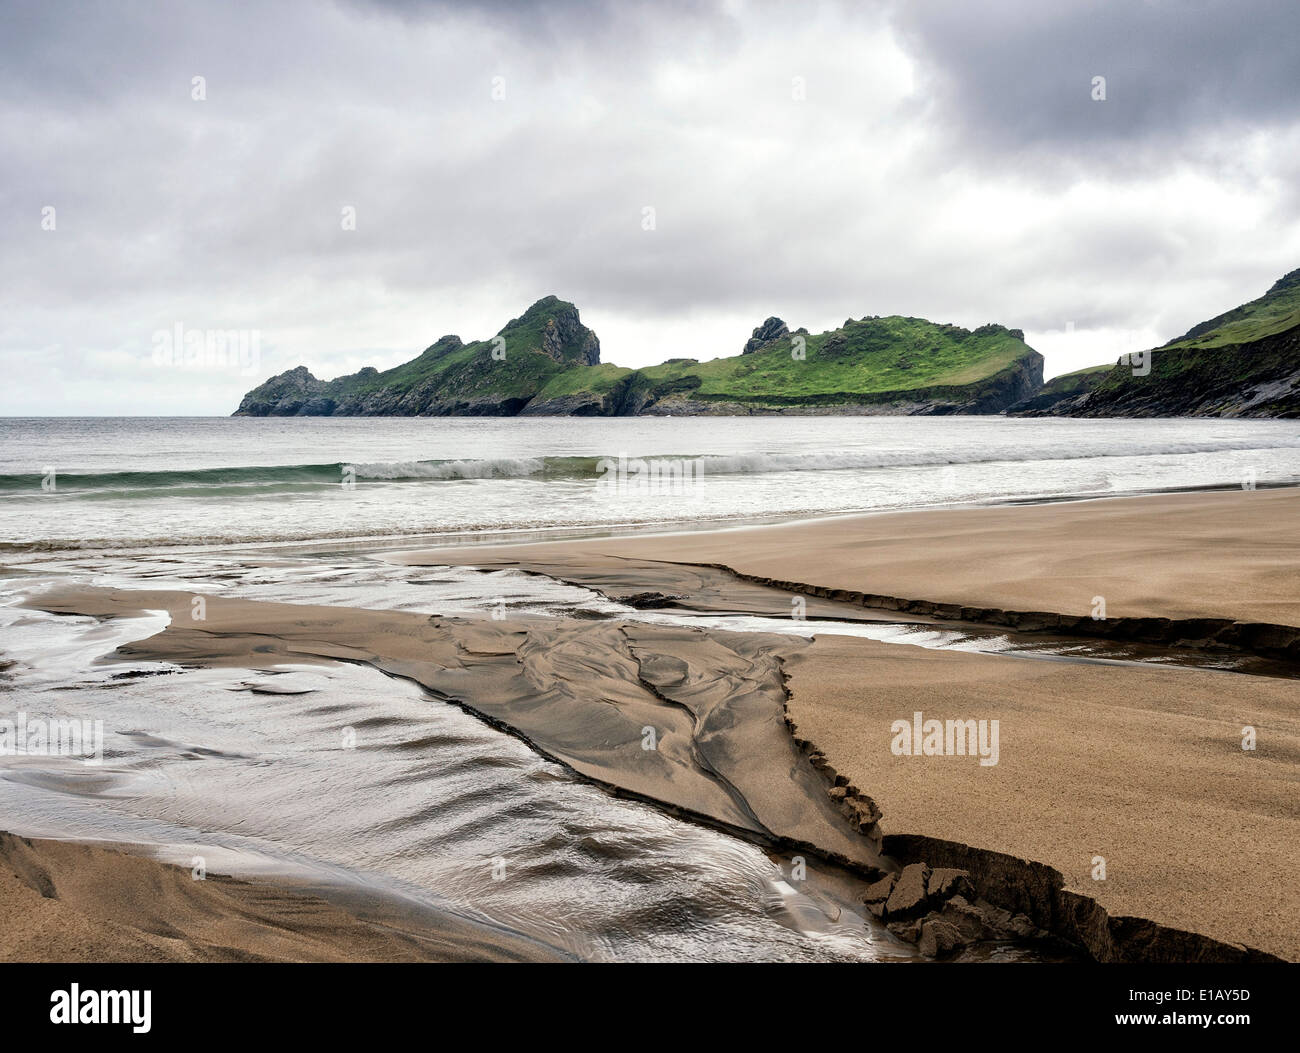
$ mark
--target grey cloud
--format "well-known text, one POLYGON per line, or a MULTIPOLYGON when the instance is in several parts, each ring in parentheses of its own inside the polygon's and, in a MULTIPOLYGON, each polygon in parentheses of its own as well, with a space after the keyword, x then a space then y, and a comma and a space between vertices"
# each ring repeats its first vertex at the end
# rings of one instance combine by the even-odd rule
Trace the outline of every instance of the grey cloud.
MULTIPOLYGON (((1282 6, 1260 3, 1252 20, 1225 4, 1196 4, 1197 24, 1180 29, 1162 3, 1119 18, 1112 4, 704 5, 452 4, 351 1, 335 4, 5 5, 0 24, 0 348, 65 379, 93 370, 119 413, 185 396, 189 410, 221 413, 240 380, 221 379, 219 396, 162 394, 184 386, 115 368, 171 323, 263 328, 276 365, 395 361, 449 330, 482 336, 547 292, 576 300, 586 313, 639 321, 640 346, 605 345, 606 358, 636 364, 656 355, 655 320, 782 317, 815 329, 868 313, 912 313, 965 324, 1179 328, 1258 293, 1300 257, 1294 138, 1284 90, 1300 65, 1282 6), (1239 218, 1156 192, 1190 160, 1203 185, 1246 207, 1239 218), (1094 105, 1086 95, 1093 71, 1108 75, 1110 100, 1094 105), (791 76, 807 77, 809 101, 791 104, 791 76), (208 101, 190 101, 191 76, 208 77, 208 101), (45 204, 58 206, 57 234, 38 227, 45 204), (491 76, 507 77, 507 102, 490 100, 491 76), (914 61, 917 89, 909 95, 896 70, 914 61), (340 229, 342 206, 357 208, 357 230, 340 229), (657 208, 657 230, 640 229, 645 205, 657 208)), ((35 378, 30 401, 60 413, 57 391, 35 378)), ((692 355, 734 353, 748 329, 719 345, 674 349, 692 355)))
POLYGON ((1038 148, 1062 151, 1078 160, 1096 162, 1101 148, 1181 152, 1188 136, 1237 124, 1260 126, 1295 123, 1297 90, 1300 86, 1300 20, 1293 0, 1054 0, 1049 4, 1027 0, 993 0, 977 4, 937 0, 911 0, 895 5, 895 21, 921 62, 936 103, 949 126, 958 129, 962 145, 990 152, 1038 148), (1091 95, 1093 76, 1106 77, 1106 102, 1096 102, 1091 95))

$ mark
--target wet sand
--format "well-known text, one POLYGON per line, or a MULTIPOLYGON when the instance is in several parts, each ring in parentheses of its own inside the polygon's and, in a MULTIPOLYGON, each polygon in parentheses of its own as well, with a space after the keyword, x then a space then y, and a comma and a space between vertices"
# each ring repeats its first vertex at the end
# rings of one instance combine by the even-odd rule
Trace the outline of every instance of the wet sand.
MULTIPOLYGON (((1199 670, 1034 661, 825 636, 785 654, 790 717, 803 737, 880 807, 887 851, 905 835, 971 846, 1053 866, 1068 889, 1099 902, 1113 916, 1129 915, 1300 960, 1300 902, 1293 876, 1300 867, 1300 687, 1295 680, 1199 670), (996 767, 981 767, 974 758, 897 756, 890 752, 891 723, 919 711, 939 719, 999 719, 1002 755, 996 767), (1242 750, 1245 726, 1257 729, 1256 749, 1242 750), (1105 857, 1105 880, 1094 880, 1095 857, 1105 857)), ((755 587, 764 580, 811 585, 824 595, 804 597, 807 617, 880 617, 855 593, 886 594, 944 603, 1087 615, 1096 595, 1106 596, 1109 617, 1223 619, 1300 627, 1300 489, 1190 494, 1047 505, 898 513, 720 532, 432 551, 404 556, 409 562, 516 566, 573 580, 638 604, 790 614, 790 595, 755 587), (719 564, 744 574, 733 589, 705 569, 681 564, 719 564)))
POLYGON ((785 689, 776 651, 800 647, 803 641, 757 633, 716 633, 624 623, 542 618, 463 620, 408 613, 276 603, 208 597, 204 619, 195 622, 190 592, 71 587, 49 589, 29 604, 51 612, 123 618, 148 610, 167 610, 172 622, 162 633, 119 649, 121 657, 252 668, 330 660, 360 662, 415 682, 525 740, 537 750, 599 785, 673 809, 764 845, 814 849, 833 861, 874 874, 880 869, 876 845, 845 820, 844 805, 826 798, 825 781, 793 743, 784 724, 785 689))
POLYGON ((213 874, 196 881, 189 870, 99 846, 42 839, 27 839, 0 831, 0 961, 107 962, 201 962, 290 961, 298 962, 533 961, 557 960, 550 951, 527 940, 449 915, 403 913, 390 907, 372 906, 365 917, 316 895, 275 884, 243 882, 213 874))
MULTIPOLYGON (((968 846, 1054 867, 1073 899, 1040 894, 1038 924, 1053 929, 1062 914, 1102 957, 1208 953, 1197 941, 1137 938, 1117 918, 1126 915, 1300 960, 1300 901, 1291 878, 1300 862, 1300 811, 1295 802, 1300 736, 1295 679, 1145 665, 1104 666, 941 651, 834 636, 817 638, 530 615, 469 619, 208 597, 205 619, 195 621, 189 592, 75 587, 48 590, 30 604, 49 611, 111 617, 162 608, 172 617, 165 632, 122 649, 123 657, 260 667, 309 661, 357 661, 412 680, 521 738, 595 783, 764 844, 811 850, 869 875, 891 875, 914 858, 940 864, 945 845, 968 846), (984 768, 972 757, 900 757, 890 753, 890 724, 916 711, 940 718, 1000 720, 1000 763, 984 768), (1258 750, 1241 750, 1241 728, 1258 728, 1258 750), (1093 856, 1107 858, 1106 881, 1092 880, 1093 856)), ((417 565, 513 566, 585 585, 636 606, 790 615, 801 603, 808 618, 897 619, 899 614, 863 604, 863 595, 1085 616, 1101 594, 1111 618, 1245 620, 1283 626, 1281 648, 1251 636, 1284 657, 1300 620, 1300 490, 1279 490, 892 514, 720 532, 437 550, 396 557, 417 565), (746 577, 689 564, 722 564, 746 577), (770 582, 804 585, 791 595, 770 582)))
POLYGON ((419 561, 467 562, 467 552, 477 561, 598 554, 679 563, 722 564, 754 577, 943 603, 1089 616, 1099 595, 1105 598, 1108 618, 1219 618, 1300 626, 1300 488, 1189 493, 1044 504, 928 510, 845 517, 762 527, 513 546, 482 546, 421 552, 419 561))

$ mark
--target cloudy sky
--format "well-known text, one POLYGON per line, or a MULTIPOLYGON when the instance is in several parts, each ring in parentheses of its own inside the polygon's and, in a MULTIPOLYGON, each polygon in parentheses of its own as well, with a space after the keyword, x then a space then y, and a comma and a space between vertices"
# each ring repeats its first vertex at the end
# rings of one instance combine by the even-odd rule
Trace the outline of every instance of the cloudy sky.
POLYGON ((483 339, 546 293, 574 301, 601 338, 604 360, 627 365, 738 353, 751 329, 770 314, 817 331, 866 314, 910 314, 972 327, 991 320, 1022 329, 1047 359, 1048 376, 1166 341, 1202 319, 1261 294, 1277 277, 1300 266, 1300 6, 1293 0, 916 0, 845 3, 463 4, 361 0, 326 3, 0 3, 0 354, 6 367, 0 414, 227 414, 264 377, 304 362, 320 377, 403 362, 444 333, 483 339), (261 358, 255 365, 196 370, 155 363, 156 334, 177 328, 255 333, 261 358))

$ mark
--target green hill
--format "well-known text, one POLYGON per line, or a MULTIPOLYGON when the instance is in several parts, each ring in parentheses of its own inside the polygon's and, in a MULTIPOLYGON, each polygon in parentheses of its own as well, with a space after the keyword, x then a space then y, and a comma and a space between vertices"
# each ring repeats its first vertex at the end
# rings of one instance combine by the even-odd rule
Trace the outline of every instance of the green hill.
POLYGON ((1166 344, 1162 349, 1192 348, 1211 348, 1255 343, 1267 337, 1300 327, 1300 268, 1277 280, 1265 295, 1195 326, 1181 337, 1166 344))
POLYGON ((576 307, 552 296, 539 300, 520 317, 509 321, 493 338, 466 344, 455 334, 442 337, 413 360, 381 373, 370 366, 352 375, 321 382, 301 366, 272 378, 246 395, 235 415, 258 416, 277 415, 345 416, 392 415, 514 415, 524 408, 553 377, 573 368, 585 370, 599 362, 599 342, 594 333, 581 324, 576 307))
POLYGON ((1089 392, 1059 401, 1045 412, 1079 416, 1195 416, 1300 417, 1300 269, 1281 277, 1263 296, 1192 327, 1186 334, 1131 361, 1122 360, 1112 367, 1093 367, 1105 372, 1089 392))
POLYGON ((1041 384, 1042 358, 1024 343, 1022 332, 990 324, 974 330, 902 316, 849 319, 839 328, 825 333, 791 332, 780 319, 770 318, 756 329, 740 355, 703 362, 679 358, 637 370, 599 363, 599 341, 580 321, 576 306, 551 296, 539 301, 489 340, 465 344, 456 336, 443 337, 416 359, 382 373, 371 368, 330 381, 317 380, 302 366, 272 378, 246 395, 235 415, 592 415, 798 413, 993 413, 1035 392, 1041 384))

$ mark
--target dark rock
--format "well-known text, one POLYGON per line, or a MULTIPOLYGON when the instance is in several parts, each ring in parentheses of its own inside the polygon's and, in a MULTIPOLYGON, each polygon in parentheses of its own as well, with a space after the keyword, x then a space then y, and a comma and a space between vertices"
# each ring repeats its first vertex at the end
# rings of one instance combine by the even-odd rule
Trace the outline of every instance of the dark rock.
POLYGON ((899 895, 905 876, 927 866, 923 859, 948 868, 965 870, 979 897, 973 913, 965 896, 954 895, 936 916, 969 935, 977 931, 976 914, 983 923, 983 938, 1040 938, 1047 934, 1066 940, 1096 961, 1189 962, 1268 962, 1281 960, 1261 950, 1226 943, 1138 918, 1112 917, 1094 899, 1065 889, 1062 873, 1048 866, 996 852, 918 835, 889 835, 882 844, 887 856, 908 863, 886 902, 886 918, 893 920, 890 909, 897 895, 899 906, 915 899, 916 878, 910 880, 910 893, 899 895))
MULTIPOLYGON (((1111 923, 1107 912, 1094 899, 1062 889, 1057 898, 1056 924, 1052 927, 1055 932, 1074 943, 1088 948, 1093 957, 1100 961, 1114 961, 1118 957, 1111 931, 1111 923)), ((1008 928, 1012 919, 1007 919, 1008 928)))
POLYGON ((327 390, 327 385, 313 376, 305 366, 299 366, 273 377, 247 394, 242 401, 235 415, 240 416, 297 416, 304 407, 323 398, 327 390))
POLYGON ((744 345, 743 354, 749 354, 772 341, 789 335, 789 330, 784 321, 774 316, 767 319, 752 331, 751 339, 744 345))
POLYGON ((521 410, 521 416, 605 416, 614 415, 614 402, 610 397, 597 395, 593 393, 583 393, 544 400, 535 398, 527 403, 521 410))
POLYGON ((1049 413, 1064 413, 1072 406, 1079 404, 1109 376, 1108 371, 1091 372, 1057 377, 1047 383, 1038 391, 1008 407, 1005 413, 1015 416, 1037 416, 1049 413))
POLYGON ((863 902, 868 904, 887 901, 897 880, 897 874, 887 874, 866 888, 863 894, 863 902))
POLYGON ((1255 949, 1222 943, 1197 934, 1162 926, 1145 919, 1129 917, 1111 918, 1111 929, 1116 942, 1120 961, 1134 962, 1183 963, 1277 963, 1283 960, 1269 954, 1255 949))
POLYGON ((881 810, 873 799, 859 793, 851 794, 846 794, 842 803, 842 811, 859 829, 864 830, 875 825, 882 816, 881 810))
POLYGON ((577 308, 554 297, 549 297, 530 308, 530 313, 545 303, 551 316, 546 322, 542 334, 542 352, 558 362, 569 364, 597 365, 600 361, 599 341, 594 332, 582 325, 577 308))
POLYGON ((1008 926, 1011 933, 1015 936, 1024 939, 1032 936, 1036 933, 1037 928, 1031 920, 1026 916, 1022 914, 1013 915, 1008 926))
POLYGON ((898 874, 888 874, 875 883, 867 886, 867 891, 862 893, 862 901, 876 918, 883 918, 885 911, 885 902, 889 897, 889 893, 893 892, 894 882, 898 880, 898 874))
POLYGON ((963 896, 957 895, 946 902, 940 916, 960 932, 965 942, 972 942, 985 938, 989 928, 985 914, 981 909, 967 901, 963 896))
POLYGON ((923 860, 933 866, 943 866, 967 871, 978 896, 1014 914, 1025 913, 1041 927, 1047 928, 1051 921, 1057 891, 1063 887, 1064 879, 1060 872, 1049 866, 1000 853, 942 840, 914 835, 892 835, 885 838, 884 849, 892 858, 908 862, 923 860))
POLYGON ((641 592, 620 597, 619 602, 637 609, 655 609, 675 606, 682 597, 669 595, 658 592, 641 592))

